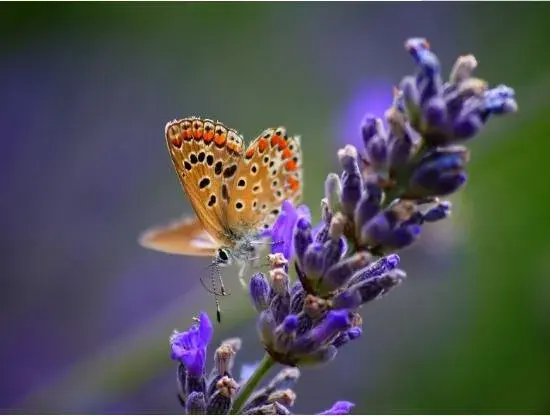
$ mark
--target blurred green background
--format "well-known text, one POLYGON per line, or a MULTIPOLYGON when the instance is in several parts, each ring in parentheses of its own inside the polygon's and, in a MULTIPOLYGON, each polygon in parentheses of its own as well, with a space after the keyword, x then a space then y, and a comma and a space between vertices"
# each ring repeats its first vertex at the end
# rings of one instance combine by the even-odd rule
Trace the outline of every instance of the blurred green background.
MULTIPOLYGON (((0 410, 6 413, 177 413, 175 367, 168 357, 168 335, 173 328, 186 328, 198 310, 214 311, 213 301, 198 283, 208 260, 164 255, 139 248, 135 238, 146 227, 191 212, 167 156, 162 135, 166 120, 196 114, 220 120, 238 129, 249 140, 268 126, 285 125, 290 133, 301 133, 305 162, 306 200, 316 215, 326 173, 338 170, 335 151, 345 143, 357 143, 362 114, 370 111, 380 115, 391 100, 391 87, 415 68, 402 47, 406 37, 427 36, 447 73, 459 54, 474 53, 479 63, 477 74, 494 84, 505 83, 515 88, 521 112, 505 119, 495 119, 471 145, 470 183, 455 197, 453 218, 428 228, 417 245, 402 254, 402 265, 410 274, 407 282, 387 297, 363 308, 364 337, 346 347, 329 366, 304 371, 297 388, 296 413, 318 412, 340 399, 357 402, 355 413, 550 413, 550 176, 546 165, 550 147, 550 56, 548 52, 550 5, 541 3, 208 3, 2 3, 0 15, 0 124, 2 128, 0 156, 1 302, 0 307, 1 353, 0 410)), ((245 343, 237 364, 254 362, 261 357, 253 314, 230 271, 226 277, 234 295, 223 300, 224 324, 216 327, 216 343, 228 336, 242 336, 245 343)))

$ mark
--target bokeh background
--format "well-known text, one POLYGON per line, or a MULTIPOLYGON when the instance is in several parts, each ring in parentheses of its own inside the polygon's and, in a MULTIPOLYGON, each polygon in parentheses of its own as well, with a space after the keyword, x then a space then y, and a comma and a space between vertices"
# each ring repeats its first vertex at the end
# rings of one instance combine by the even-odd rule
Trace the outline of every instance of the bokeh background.
MULTIPOLYGON (((215 311, 213 300, 198 283, 208 260, 165 255, 140 248, 135 240, 142 229, 191 212, 173 170, 162 139, 165 121, 187 115, 201 115, 225 121, 250 139, 267 127, 284 124, 291 133, 301 133, 305 159, 306 201, 315 212, 322 196, 324 175, 337 169, 336 149, 343 144, 357 142, 361 117, 368 111, 381 115, 391 100, 392 86, 415 68, 402 46, 408 36, 426 36, 448 72, 458 54, 474 53, 480 63, 477 74, 494 84, 505 83, 515 87, 521 112, 505 119, 494 120, 473 143, 469 185, 455 197, 453 218, 426 229, 420 243, 402 254, 402 265, 409 273, 408 281, 387 297, 363 308, 364 338, 347 346, 331 365, 305 371, 297 387, 296 413, 320 412, 339 399, 355 401, 357 413, 550 413, 550 139, 550 57, 548 53, 550 4, 540 3, 442 3, 3 3, 0 7, 0 244, 1 248, 0 327, 0 410, 5 413, 178 413, 174 364, 169 360, 168 335, 173 328, 186 328, 199 310, 215 311)), ((237 365, 261 359, 252 310, 235 284, 234 271, 227 271, 226 279, 234 294, 223 300, 224 323, 216 328, 216 343, 228 336, 241 336, 245 344, 237 365)))

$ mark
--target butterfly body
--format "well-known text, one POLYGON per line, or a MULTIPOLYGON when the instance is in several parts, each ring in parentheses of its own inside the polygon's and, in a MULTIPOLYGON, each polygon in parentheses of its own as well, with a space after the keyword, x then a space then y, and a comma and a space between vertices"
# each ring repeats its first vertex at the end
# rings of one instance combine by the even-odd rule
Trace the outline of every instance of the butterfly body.
POLYGON ((150 230, 143 235, 140 241, 146 247, 170 253, 214 257, 214 262, 222 266, 229 264, 232 260, 245 265, 255 258, 261 231, 268 228, 273 223, 280 212, 282 202, 287 199, 297 204, 301 197, 302 174, 300 141, 298 137, 288 137, 285 128, 267 129, 246 148, 242 136, 235 130, 213 120, 194 117, 189 117, 168 122, 165 128, 166 145, 179 180, 197 217, 195 220, 184 219, 163 227, 150 230))

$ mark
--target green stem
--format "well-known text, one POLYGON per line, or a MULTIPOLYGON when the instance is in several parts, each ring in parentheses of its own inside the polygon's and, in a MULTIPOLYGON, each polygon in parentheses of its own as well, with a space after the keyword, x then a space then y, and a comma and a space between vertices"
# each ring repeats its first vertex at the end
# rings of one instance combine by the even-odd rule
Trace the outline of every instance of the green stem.
POLYGON ((233 404, 230 414, 235 415, 239 413, 246 402, 259 383, 267 373, 273 366, 275 362, 270 355, 266 353, 256 369, 240 390, 233 404))

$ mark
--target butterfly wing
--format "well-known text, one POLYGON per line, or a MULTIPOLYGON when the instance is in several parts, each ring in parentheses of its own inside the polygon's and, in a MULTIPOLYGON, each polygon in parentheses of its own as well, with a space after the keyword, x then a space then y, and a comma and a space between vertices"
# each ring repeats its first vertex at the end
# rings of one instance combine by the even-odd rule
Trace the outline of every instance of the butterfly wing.
POLYGON ((172 254, 190 255, 197 256, 214 256, 215 252, 219 245, 205 230, 200 221, 196 218, 183 218, 165 226, 153 228, 145 232, 140 236, 139 241, 142 246, 147 248, 172 254))
POLYGON ((267 129, 249 145, 234 174, 227 193, 229 198, 224 201, 227 205, 227 222, 230 227, 236 229, 242 228, 251 229, 267 228, 273 223, 280 212, 282 202, 287 199, 296 204, 300 201, 302 190, 302 167, 300 141, 298 137, 288 137, 284 128, 280 127, 276 129, 267 129))
POLYGON ((232 177, 243 155, 243 139, 236 131, 226 127, 221 123, 206 119, 192 118, 185 118, 167 123, 165 130, 165 136, 170 156, 181 184, 202 226, 220 245, 231 246, 233 242, 227 231, 227 217, 223 200, 228 188, 222 185, 232 177))

